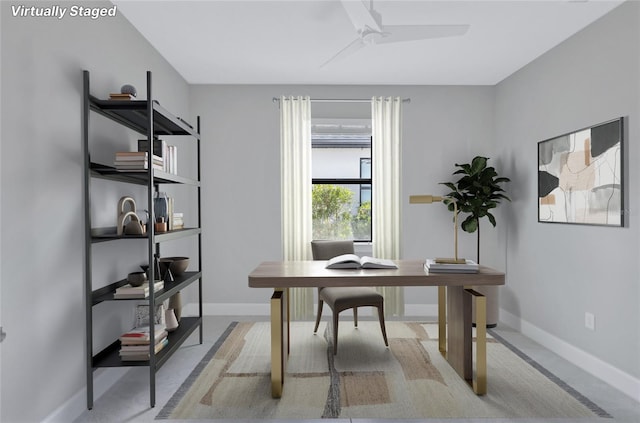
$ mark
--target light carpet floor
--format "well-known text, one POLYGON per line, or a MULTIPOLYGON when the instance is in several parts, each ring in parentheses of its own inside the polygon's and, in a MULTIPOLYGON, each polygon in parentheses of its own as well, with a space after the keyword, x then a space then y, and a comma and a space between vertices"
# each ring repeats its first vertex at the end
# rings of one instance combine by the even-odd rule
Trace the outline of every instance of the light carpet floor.
POLYGON ((438 352, 437 324, 412 322, 386 322, 390 348, 385 348, 377 322, 365 321, 356 330, 350 322, 341 323, 337 356, 332 355, 331 334, 325 322, 316 336, 312 332, 312 322, 291 322, 291 354, 288 361, 283 397, 275 400, 270 396, 270 326, 268 322, 233 322, 156 417, 162 419, 280 418, 278 419, 355 418, 552 418, 609 417, 608 413, 574 390, 496 335, 490 337, 487 347, 488 361, 488 395, 476 396, 465 381, 460 378, 438 352))

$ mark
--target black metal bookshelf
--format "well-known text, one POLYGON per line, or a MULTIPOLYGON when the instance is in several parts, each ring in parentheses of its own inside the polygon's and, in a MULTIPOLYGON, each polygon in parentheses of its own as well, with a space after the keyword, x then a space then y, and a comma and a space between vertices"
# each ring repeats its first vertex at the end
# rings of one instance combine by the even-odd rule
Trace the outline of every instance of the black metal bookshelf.
MULTIPOLYGON (((87 407, 93 409, 93 374, 95 369, 105 367, 149 366, 150 406, 155 407, 155 374, 160 368, 195 331, 199 329, 199 342, 203 343, 202 314, 202 264, 200 168, 200 117, 195 128, 181 118, 170 113, 152 98, 152 73, 147 71, 147 98, 143 100, 101 100, 90 94, 90 74, 86 69, 83 73, 83 128, 85 247, 86 341, 87 407), (197 189, 197 204, 198 222, 197 227, 179 229, 156 234, 153 225, 148 225, 147 233, 140 235, 117 235, 115 227, 93 227, 91 223, 91 180, 95 178, 121 183, 138 185, 147 187, 147 210, 153 210, 154 195, 162 184, 177 184, 197 189), (97 304, 127 301, 148 301, 151 322, 155 311, 155 306, 168 299, 173 295, 196 282, 198 286, 198 315, 182 317, 177 329, 169 333, 167 345, 157 353, 150 347, 150 359, 146 361, 123 361, 119 355, 120 341, 116 340, 101 351, 94 352, 93 337, 93 309, 97 304), (108 242, 129 242, 134 239, 145 240, 149 266, 149 280, 155 280, 154 258, 160 255, 160 243, 186 237, 197 237, 198 253, 198 270, 186 272, 165 283, 163 288, 155 292, 153 284, 149 285, 150 294, 147 298, 125 299, 114 298, 116 289, 126 284, 126 279, 118 280, 97 289, 93 289, 92 276, 93 261, 102 259, 93 255, 93 244, 108 242), (153 169, 141 171, 120 171, 113 167, 91 161, 89 132, 90 116, 92 112, 106 117, 116 123, 145 136, 148 141, 160 136, 190 136, 196 141, 197 180, 153 169)), ((148 157, 152 157, 153 142, 148 142, 148 157)), ((151 345, 155 344, 155 332, 151 324, 151 345)))

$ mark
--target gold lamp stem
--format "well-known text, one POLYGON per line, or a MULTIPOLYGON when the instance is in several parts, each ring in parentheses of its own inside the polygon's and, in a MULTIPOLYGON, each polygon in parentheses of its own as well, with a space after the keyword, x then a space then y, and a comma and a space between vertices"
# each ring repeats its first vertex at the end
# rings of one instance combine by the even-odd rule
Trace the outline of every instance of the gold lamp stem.
POLYGON ((459 261, 458 256, 458 213, 457 202, 453 200, 454 208, 454 258, 457 263, 459 261))
POLYGON ((445 263, 465 263, 467 260, 458 258, 458 210, 456 198, 427 195, 411 195, 409 199, 411 204, 430 204, 436 202, 442 202, 446 204, 453 202, 454 206, 454 258, 436 258, 436 262, 445 263))

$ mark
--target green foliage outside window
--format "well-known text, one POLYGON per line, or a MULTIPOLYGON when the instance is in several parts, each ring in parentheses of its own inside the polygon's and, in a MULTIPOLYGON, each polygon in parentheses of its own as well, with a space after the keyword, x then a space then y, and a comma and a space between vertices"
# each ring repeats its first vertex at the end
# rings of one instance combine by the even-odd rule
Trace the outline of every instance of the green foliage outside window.
POLYGON ((357 214, 354 217, 352 224, 354 239, 359 240, 370 240, 371 236, 371 201, 366 201, 359 206, 357 214))
POLYGON ((360 205, 355 215, 351 212, 353 197, 353 192, 349 189, 342 186, 326 184, 313 185, 312 194, 313 239, 347 239, 370 240, 371 214, 371 202, 367 201, 360 205))
POLYGON ((313 239, 350 239, 352 234, 351 227, 351 219, 350 206, 353 194, 349 189, 335 185, 314 185, 312 191, 312 203, 313 239))

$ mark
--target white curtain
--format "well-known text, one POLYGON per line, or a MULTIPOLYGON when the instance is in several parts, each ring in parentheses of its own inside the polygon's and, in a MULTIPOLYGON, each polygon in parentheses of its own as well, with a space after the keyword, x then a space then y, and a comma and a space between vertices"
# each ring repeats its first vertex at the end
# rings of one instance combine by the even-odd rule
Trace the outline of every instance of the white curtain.
MULTIPOLYGON (((402 101, 400 97, 373 97, 372 102, 372 219, 373 256, 389 259, 400 259, 400 206, 401 202, 400 191, 401 149, 401 111, 402 101)), ((404 296, 402 287, 381 287, 377 289, 385 296, 385 316, 404 316, 404 296)))
MULTIPOLYGON (((281 160, 281 192, 283 256, 283 260, 311 260, 311 254, 310 243, 312 239, 312 201, 311 154, 311 124, 310 97, 286 97, 282 96, 280 100, 281 160)), ((294 288, 289 290, 290 300, 290 319, 304 319, 313 318, 313 299, 314 292, 312 288, 294 288)))

